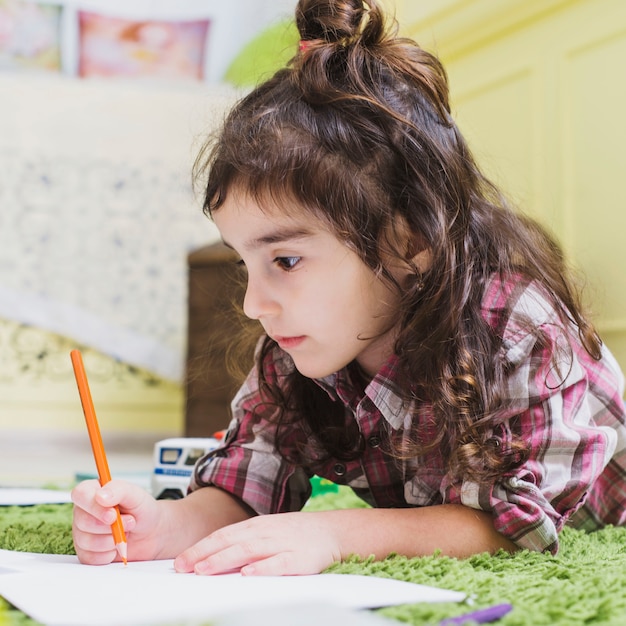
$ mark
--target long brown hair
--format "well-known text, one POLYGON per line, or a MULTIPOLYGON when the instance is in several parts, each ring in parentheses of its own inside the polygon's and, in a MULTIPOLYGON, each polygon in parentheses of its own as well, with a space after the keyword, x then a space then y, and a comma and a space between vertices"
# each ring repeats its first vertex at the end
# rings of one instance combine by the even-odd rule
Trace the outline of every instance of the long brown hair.
MULTIPOLYGON (((438 59, 411 40, 397 36, 397 24, 388 25, 377 0, 299 0, 295 17, 303 41, 291 64, 252 91, 231 111, 217 140, 208 144, 197 160, 197 175, 207 175, 204 210, 209 215, 218 210, 234 187, 260 201, 293 201, 327 222, 335 232, 379 277, 394 284, 386 264, 391 256, 406 261, 407 248, 399 249, 390 233, 398 223, 407 224, 414 237, 414 252, 429 250, 430 267, 421 274, 416 267, 413 285, 403 286, 396 346, 403 398, 418 411, 427 403, 437 426, 435 433, 412 432, 411 444, 392 451, 401 457, 419 454, 439 445, 453 474, 485 478, 507 470, 524 458, 525 446, 523 440, 504 451, 492 437, 504 394, 506 364, 498 357, 502 340, 481 314, 481 303, 487 281, 494 276, 521 276, 526 282, 538 281, 550 295, 564 323, 575 323, 586 350, 596 358, 600 358, 600 339, 584 316, 559 246, 541 226, 509 208, 499 191, 482 175, 450 113, 447 74, 438 59)), ((303 419, 331 453, 346 455, 354 447, 344 430, 343 407, 335 407, 316 385, 295 371, 280 390, 267 383, 260 365, 276 344, 267 338, 258 357, 261 389, 268 400, 278 406, 277 420, 285 427, 295 419, 303 419)))

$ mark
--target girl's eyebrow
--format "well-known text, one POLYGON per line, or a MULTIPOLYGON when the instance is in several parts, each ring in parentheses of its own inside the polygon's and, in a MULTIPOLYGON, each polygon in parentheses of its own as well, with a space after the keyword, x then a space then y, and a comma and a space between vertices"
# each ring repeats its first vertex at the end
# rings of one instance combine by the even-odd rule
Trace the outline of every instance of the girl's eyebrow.
MULTIPOLYGON (((244 249, 255 249, 263 246, 286 242, 291 240, 307 238, 315 234, 310 229, 299 227, 295 227, 291 228, 285 227, 276 230, 251 239, 244 244, 244 249)), ((233 249, 233 246, 226 241, 222 240, 227 247, 233 249)))

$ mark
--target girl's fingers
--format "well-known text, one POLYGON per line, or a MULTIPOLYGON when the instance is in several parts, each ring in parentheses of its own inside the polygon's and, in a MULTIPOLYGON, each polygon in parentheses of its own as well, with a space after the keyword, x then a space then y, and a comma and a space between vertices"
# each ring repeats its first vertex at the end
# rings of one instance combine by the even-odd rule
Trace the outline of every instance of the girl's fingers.
POLYGON ((335 540, 328 523, 320 523, 320 514, 308 514, 300 512, 293 514, 278 514, 257 517, 221 528, 181 553, 175 560, 174 567, 178 572, 192 572, 203 575, 220 574, 238 570, 247 575, 290 575, 319 573, 335 560, 335 540))
POLYGON ((78 533, 74 535, 74 543, 77 550, 79 549, 84 552, 96 554, 108 553, 112 553, 116 552, 116 546, 112 534, 106 535, 97 535, 89 533, 78 533))
POLYGON ((213 574, 236 570, 262 555, 258 552, 261 548, 261 539, 258 535, 240 531, 238 524, 220 529, 187 549, 176 558, 174 564, 175 569, 180 572, 195 572, 199 574, 213 574))
MULTIPOLYGON (((129 486, 119 481, 112 481, 103 487, 95 480, 81 482, 73 489, 71 495, 74 506, 74 516, 75 520, 87 520, 83 514, 91 516, 104 525, 109 526, 115 521, 117 514, 114 507, 119 505, 120 510, 131 511, 141 508, 146 502, 149 497, 145 490, 133 485, 129 486)), ((99 526, 89 527, 85 525, 82 529, 87 531, 91 527, 97 533, 99 526)), ((123 516, 123 520, 134 520, 134 516, 123 516)), ((86 525, 90 522, 85 521, 86 525)))
POLYGON ((221 574, 233 571, 239 571, 244 575, 271 576, 316 574, 328 565, 319 562, 319 557, 315 554, 304 551, 292 551, 282 548, 274 542, 269 543, 259 542, 255 549, 251 550, 244 546, 239 545, 231 546, 196 563, 193 571, 199 575, 208 575, 221 574))
POLYGON ((77 530, 87 533, 104 534, 111 534, 111 526, 109 523, 105 522, 82 510, 76 509, 74 513, 73 522, 73 527, 77 530))
MULTIPOLYGON (((116 520, 116 514, 114 510, 109 510, 103 515, 104 521, 95 517, 81 509, 75 509, 73 519, 73 528, 81 532, 99 534, 111 534, 111 524, 116 520)), ((136 523, 134 517, 127 515, 121 515, 124 531, 129 532, 134 528, 136 523)))
POLYGON ((71 498, 73 503, 78 507, 82 509, 89 510, 95 505, 95 494, 98 489, 100 489, 100 483, 96 480, 87 480, 79 483, 71 490, 71 498))
POLYGON ((274 552, 260 541, 256 541, 254 546, 247 543, 240 543, 231 545, 212 554, 196 562, 193 570, 196 574, 205 575, 209 575, 223 573, 231 571, 238 571, 244 566, 257 561, 274 552))
POLYGON ((96 492, 95 497, 96 503, 104 507, 119 506, 120 510, 131 513, 137 510, 141 510, 149 503, 155 502, 145 489, 136 485, 122 481, 114 479, 96 492))
POLYGON ((281 552, 264 559, 256 561, 241 568, 241 575, 258 576, 281 576, 316 574, 320 571, 314 567, 301 557, 299 557, 294 553, 281 552))
POLYGON ((90 480, 79 483, 71 492, 71 498, 74 505, 74 519, 88 519, 90 516, 105 525, 113 523, 115 517, 115 513, 111 505, 107 503, 106 498, 104 503, 98 502, 98 495, 102 488, 97 480, 90 480))
POLYGON ((225 541, 224 537, 215 537, 222 532, 218 532, 188 549, 175 560, 175 570, 182 572, 193 572, 199 575, 212 575, 238 571, 246 575, 289 575, 318 573, 328 564, 319 562, 317 551, 312 552, 305 549, 290 548, 290 544, 281 534, 264 536, 255 532, 240 533, 238 538, 228 532, 230 541, 225 541))
POLYGON ((82 563, 93 565, 107 565, 118 559, 119 561, 119 556, 116 550, 104 552, 89 552, 83 550, 80 554, 80 559, 82 563))

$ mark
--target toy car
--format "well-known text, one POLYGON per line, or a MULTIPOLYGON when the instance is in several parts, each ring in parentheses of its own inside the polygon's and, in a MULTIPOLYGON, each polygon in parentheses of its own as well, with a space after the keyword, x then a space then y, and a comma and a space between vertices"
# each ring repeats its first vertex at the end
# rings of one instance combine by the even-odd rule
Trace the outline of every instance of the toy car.
POLYGON ((220 432, 209 438, 169 438, 156 443, 154 449, 154 465, 151 480, 151 494, 158 499, 179 499, 185 496, 196 462, 208 452, 217 448, 224 433, 220 432))

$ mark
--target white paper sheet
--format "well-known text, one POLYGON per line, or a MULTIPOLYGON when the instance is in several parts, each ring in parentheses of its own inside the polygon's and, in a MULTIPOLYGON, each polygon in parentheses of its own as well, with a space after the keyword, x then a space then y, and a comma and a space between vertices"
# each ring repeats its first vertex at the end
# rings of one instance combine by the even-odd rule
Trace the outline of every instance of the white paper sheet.
POLYGON ((0 550, 0 595, 35 620, 49 626, 134 626, 160 624, 181 624, 215 618, 236 610, 300 605, 323 604, 360 609, 423 602, 459 602, 465 599, 465 594, 396 580, 365 576, 323 574, 314 576, 272 577, 246 577, 235 574, 208 577, 175 573, 172 561, 134 562, 125 566, 117 563, 105 566, 82 566, 74 556, 41 555, 0 550))
POLYGON ((28 488, 8 487, 6 488, 0 488, 0 506, 18 505, 23 506, 39 504, 58 504, 71 502, 70 491, 34 488, 28 488))

